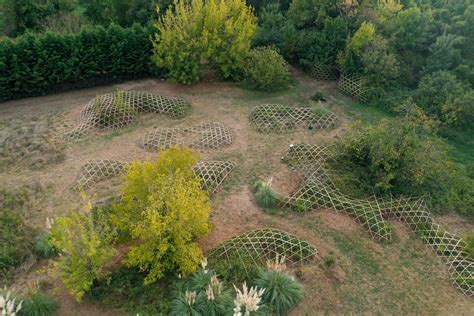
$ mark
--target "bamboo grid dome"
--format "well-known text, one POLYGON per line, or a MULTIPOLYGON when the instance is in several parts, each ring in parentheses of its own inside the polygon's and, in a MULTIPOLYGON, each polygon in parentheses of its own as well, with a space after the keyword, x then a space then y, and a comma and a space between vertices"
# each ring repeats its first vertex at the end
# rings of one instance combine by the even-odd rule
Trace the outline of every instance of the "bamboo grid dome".
POLYGON ((312 130, 334 128, 337 124, 338 120, 336 115, 328 110, 320 108, 315 109, 287 106, 279 104, 263 104, 252 109, 250 116, 250 120, 259 132, 267 133, 274 132, 287 132, 295 129, 299 127, 303 127, 312 130))
POLYGON ((327 65, 320 63, 316 63, 311 67, 310 71, 310 75, 316 79, 321 80, 329 81, 333 81, 338 79, 340 75, 340 72, 338 67, 334 65, 327 65))
POLYGON ((184 128, 158 128, 147 134, 139 141, 139 146, 149 151, 157 151, 161 149, 166 149, 175 146, 186 146, 191 148, 212 149, 216 149, 231 145, 233 141, 233 138, 231 130, 223 124, 218 122, 210 122, 184 128))
POLYGON ((365 78, 356 75, 346 74, 342 73, 340 77, 338 84, 338 90, 342 93, 349 96, 355 97, 359 101, 363 103, 367 102, 366 94, 369 89, 367 86, 365 78))
POLYGON ((402 221, 411 229, 420 235, 423 241, 440 257, 445 260, 454 285, 466 295, 474 296, 474 259, 466 252, 467 244, 463 239, 446 231, 434 222, 423 198, 415 198, 409 197, 382 199, 376 197, 369 199, 358 199, 343 194, 333 183, 324 166, 325 162, 330 156, 330 152, 327 147, 318 145, 292 144, 283 159, 290 167, 304 176, 303 184, 296 192, 289 196, 282 198, 282 206, 301 212, 309 211, 319 208, 329 208, 346 213, 356 218, 369 232, 374 239, 381 241, 390 241, 392 237, 392 230, 386 219, 392 218, 402 221))
POLYGON ((81 111, 79 121, 79 125, 67 133, 66 138, 74 140, 80 138, 93 129, 115 129, 120 128, 137 121, 139 113, 152 113, 163 114, 173 118, 180 118, 184 116, 190 108, 190 104, 186 101, 182 99, 155 95, 150 93, 137 91, 117 91, 111 93, 100 95, 89 101, 81 111))
POLYGON ((209 259, 222 260, 232 264, 234 260, 238 260, 243 263, 246 270, 245 263, 249 264, 249 259, 253 265, 262 266, 268 261, 284 257, 290 266, 298 266, 314 262, 319 255, 317 249, 305 240, 280 230, 271 228, 264 228, 250 231, 234 237, 222 243, 209 253, 209 259))
MULTIPOLYGON (((127 167, 130 163, 116 160, 102 159, 89 161, 81 167, 77 180, 76 185, 77 188, 89 188, 94 184, 104 180, 109 179, 122 174, 126 171, 127 167)), ((210 195, 215 194, 220 188, 228 176, 235 167, 235 163, 228 161, 199 161, 193 168, 196 175, 202 179, 202 188, 208 191, 210 195)))

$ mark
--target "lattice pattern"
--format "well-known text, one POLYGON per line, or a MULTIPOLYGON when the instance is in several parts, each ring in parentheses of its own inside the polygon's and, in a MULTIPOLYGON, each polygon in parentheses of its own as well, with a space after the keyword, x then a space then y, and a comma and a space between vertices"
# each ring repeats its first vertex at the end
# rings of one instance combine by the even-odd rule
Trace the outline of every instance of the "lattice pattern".
POLYGON ((203 180, 202 185, 203 189, 207 190, 211 195, 215 194, 224 182, 229 174, 235 167, 235 163, 228 161, 199 161, 194 168, 195 174, 203 180))
POLYGON ((320 80, 331 81, 336 80, 339 78, 340 74, 339 70, 337 66, 326 65, 318 63, 315 63, 311 68, 310 72, 311 76, 315 78, 320 80))
POLYGON ((96 183, 116 176, 121 174, 125 172, 126 167, 127 163, 115 160, 110 160, 107 159, 103 160, 91 160, 81 167, 77 181, 77 188, 86 188, 96 183))
POLYGON ((341 74, 341 76, 338 85, 338 90, 342 93, 349 96, 355 97, 358 101, 363 102, 367 102, 366 94, 369 88, 366 86, 365 79, 362 77, 346 74, 341 74))
POLYGON ((219 261, 224 260, 232 264, 234 260, 240 260, 244 265, 250 261, 256 265, 263 266, 269 260, 275 260, 275 258, 284 256, 288 265, 297 266, 314 262, 319 253, 310 243, 304 240, 277 229, 266 228, 254 230, 232 238, 221 244, 210 253, 208 257, 219 261))
POLYGON ((258 131, 267 133, 270 132, 286 132, 295 129, 300 126, 311 130, 332 128, 336 126, 338 120, 336 115, 328 110, 320 108, 312 109, 286 106, 278 104, 266 104, 255 107, 250 114, 250 120, 256 127, 258 131))
MULTIPOLYGON (((98 182, 117 176, 124 173, 129 163, 115 160, 91 160, 81 167, 77 182, 77 188, 87 188, 98 182)), ((200 161, 193 168, 197 176, 202 179, 202 188, 208 191, 210 195, 215 194, 220 188, 228 176, 235 167, 235 163, 228 161, 200 161)))
POLYGON ((184 100, 180 99, 154 95, 146 92, 130 91, 119 91, 98 96, 86 104, 80 115, 79 125, 67 134, 66 137, 72 139, 76 139, 81 137, 89 131, 96 128, 105 129, 115 129, 123 127, 136 121, 139 113, 153 113, 164 114, 174 118, 178 118, 183 117, 190 108, 190 104, 184 100))
POLYGON ((140 140, 139 145, 145 149, 151 151, 157 151, 161 149, 166 149, 178 145, 192 148, 215 149, 231 145, 233 141, 232 131, 222 123, 216 122, 211 123, 206 123, 186 128, 158 128, 148 134, 140 140))
POLYGON ((291 145, 284 159, 291 167, 305 175, 304 185, 292 195, 284 199, 284 205, 298 211, 307 211, 319 208, 330 208, 341 211, 353 216, 363 225, 367 227, 372 237, 377 240, 388 241, 392 239, 392 231, 385 219, 390 218, 395 218, 404 222, 413 230, 422 235, 422 239, 441 257, 446 260, 451 277, 455 286, 468 296, 474 296, 474 260, 465 252, 466 244, 462 239, 441 229, 439 225, 435 224, 422 198, 372 199, 355 199, 340 192, 325 171, 324 163, 330 155, 330 150, 323 146, 299 145, 291 145))

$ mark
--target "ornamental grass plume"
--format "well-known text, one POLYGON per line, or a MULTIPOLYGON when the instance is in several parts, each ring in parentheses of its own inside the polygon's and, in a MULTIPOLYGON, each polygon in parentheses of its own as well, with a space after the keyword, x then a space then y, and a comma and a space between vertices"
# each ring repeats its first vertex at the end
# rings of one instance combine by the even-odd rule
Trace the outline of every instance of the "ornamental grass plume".
POLYGON ((267 270, 272 271, 276 271, 281 272, 286 271, 287 267, 285 261, 286 261, 286 257, 285 256, 281 256, 278 254, 277 253, 275 260, 268 260, 266 263, 267 270))
POLYGON ((196 291, 186 291, 185 294, 185 299, 188 304, 189 305, 193 305, 195 303, 197 294, 196 291))
POLYGON ((250 289, 247 287, 246 282, 244 282, 242 291, 234 285, 234 288, 236 292, 236 297, 234 301, 235 308, 234 309, 234 316, 249 316, 251 312, 255 312, 261 307, 260 303, 262 299, 262 296, 265 291, 265 288, 259 289, 256 287, 250 287, 250 289))
POLYGON ((11 296, 11 292, 9 291, 5 293, 7 294, 1 293, 0 294, 0 315, 3 316, 16 316, 19 311, 21 310, 23 301, 22 301, 18 304, 15 303, 16 299, 12 297, 11 296))

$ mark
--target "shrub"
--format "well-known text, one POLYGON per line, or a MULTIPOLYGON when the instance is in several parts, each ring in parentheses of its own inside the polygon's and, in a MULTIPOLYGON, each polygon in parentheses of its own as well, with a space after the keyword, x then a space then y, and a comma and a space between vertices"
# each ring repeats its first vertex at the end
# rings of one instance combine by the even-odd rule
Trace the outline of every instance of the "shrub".
POLYGON ((331 250, 328 255, 323 258, 324 262, 324 264, 328 267, 330 267, 334 265, 335 263, 335 259, 334 254, 331 250))
POLYGON ((243 69, 243 81, 245 85, 256 90, 271 91, 275 91, 287 89, 290 83, 291 77, 289 73, 287 63, 275 48, 267 47, 259 47, 250 51, 250 53, 245 62, 243 69))
POLYGON ((464 239, 466 243, 466 247, 465 251, 470 258, 474 258, 474 233, 469 233, 464 239))
POLYGON ((157 31, 153 41, 154 63, 168 71, 168 78, 175 82, 188 83, 199 81, 201 73, 202 65, 207 64, 218 72, 221 77, 236 79, 250 48, 251 40, 256 30, 256 20, 251 8, 247 7, 244 0, 194 0, 190 2, 182 0, 175 3, 174 8, 169 8, 163 16, 155 24, 157 31))
POLYGON ((203 261, 201 265, 203 269, 181 282, 176 284, 174 288, 174 298, 172 302, 171 315, 226 315, 232 310, 233 302, 231 294, 224 283, 220 281, 216 274, 211 270, 206 269, 207 261, 203 261))
POLYGON ((123 28, 115 25, 105 28, 100 26, 85 28, 79 33, 62 35, 54 33, 36 34, 26 34, 13 40, 6 38, 0 39, 0 92, 0 100, 4 100, 23 97, 42 95, 52 91, 61 90, 81 86, 88 86, 102 82, 109 82, 124 79, 142 77, 151 74, 150 61, 151 52, 150 29, 136 25, 131 28, 123 28))
POLYGON ((198 154, 190 149, 174 147, 168 150, 162 150, 156 162, 135 162, 130 165, 122 188, 122 201, 113 207, 112 221, 121 230, 129 233, 131 238, 138 241, 131 248, 124 262, 130 267, 134 266, 148 273, 144 283, 149 284, 161 278, 168 272, 179 273, 183 275, 196 271, 197 266, 203 257, 201 249, 195 239, 205 236, 209 230, 209 224, 208 219, 211 208, 210 200, 206 192, 201 189, 201 180, 194 174, 193 167, 197 161, 198 154))
POLYGON ((115 255, 115 251, 112 246, 115 236, 114 230, 103 220, 93 214, 91 202, 87 202, 83 211, 72 211, 69 216, 61 217, 56 218, 55 223, 51 230, 51 238, 50 243, 62 255, 56 263, 59 268, 61 278, 64 284, 77 301, 81 300, 86 291, 90 289, 94 281, 109 275, 104 266, 115 255))
POLYGON ((26 191, 20 190, 14 192, 0 189, 0 225, 1 229, 0 240, 0 279, 8 278, 10 269, 21 265, 29 256, 33 247, 35 231, 25 225, 23 218, 23 209, 28 201, 28 195, 26 191))
POLYGON ((58 308, 58 303, 52 298, 43 293, 38 291, 29 297, 23 300, 23 304, 22 308, 18 314, 20 316, 45 316, 54 315, 54 314, 58 308))
POLYGON ((270 182, 266 182, 258 181, 254 184, 255 199, 256 198, 257 205, 263 208, 270 209, 278 206, 280 202, 278 195, 272 190, 270 182))
POLYGON ((210 263, 211 267, 226 281, 230 283, 237 284, 244 282, 246 280, 251 280, 255 278, 258 274, 261 268, 249 255, 247 252, 243 251, 240 252, 236 251, 229 254, 228 260, 222 260, 217 258, 210 263))
POLYGON ((353 132, 337 143, 337 162, 333 168, 336 173, 340 171, 341 165, 350 176, 343 176, 345 180, 353 183, 347 187, 359 188, 367 194, 375 193, 381 195, 393 194, 398 195, 419 195, 430 194, 433 204, 433 210, 444 208, 455 210, 461 213, 469 212, 471 185, 471 180, 447 156, 447 146, 443 141, 432 134, 432 124, 421 112, 417 118, 414 113, 407 113, 404 117, 400 117, 389 120, 383 120, 376 124, 365 126, 357 125, 353 128, 353 132))
POLYGON ((57 250, 50 244, 51 242, 51 235, 47 232, 43 232, 43 233, 39 235, 36 239, 35 246, 35 251, 38 256, 42 258, 49 258, 56 255, 57 254, 57 250))
POLYGON ((320 91, 316 91, 311 97, 311 100, 316 101, 325 101, 326 98, 325 97, 324 93, 320 91))
POLYGON ((474 91, 470 89, 470 91, 463 95, 456 97, 451 101, 446 102, 442 107, 442 118, 446 125, 460 129, 471 126, 474 126, 474 91))
POLYGON ((106 279, 96 280, 91 288, 86 294, 86 298, 91 300, 100 302, 101 304, 118 308, 123 309, 131 315, 168 315, 170 306, 170 302, 172 298, 170 290, 170 284, 177 283, 176 279, 170 277, 164 278, 158 282, 148 285, 144 285, 144 280, 147 273, 141 272, 136 268, 123 266, 111 272, 110 276, 106 279))
POLYGON ((443 106, 448 103, 452 102, 456 98, 462 97, 466 93, 467 87, 451 73, 447 71, 438 71, 423 77, 422 78, 419 83, 415 98, 416 103, 429 115, 431 115, 439 119, 442 119, 443 113, 443 106))
POLYGON ((261 271, 254 283, 256 286, 265 290, 262 297, 264 303, 268 306, 271 311, 277 315, 285 315, 303 298, 304 294, 303 287, 291 276, 285 272, 272 270, 270 271, 261 271))

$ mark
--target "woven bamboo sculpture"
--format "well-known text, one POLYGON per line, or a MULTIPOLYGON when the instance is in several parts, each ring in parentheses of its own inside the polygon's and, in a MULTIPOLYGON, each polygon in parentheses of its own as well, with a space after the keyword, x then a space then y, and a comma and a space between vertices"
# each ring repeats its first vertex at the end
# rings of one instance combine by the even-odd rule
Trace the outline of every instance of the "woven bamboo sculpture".
POLYGON ((337 66, 327 65, 319 63, 317 63, 312 66, 310 71, 310 75, 316 79, 320 80, 329 81, 333 81, 338 79, 340 75, 340 72, 337 66))
POLYGON ((291 266, 298 266, 314 262, 319 255, 318 251, 307 241, 277 229, 266 228, 254 230, 232 238, 224 242, 210 252, 209 258, 221 261, 222 259, 232 265, 236 259, 242 262, 244 265, 250 261, 253 265, 263 266, 269 261, 284 257, 287 264, 291 266))
POLYGON ((176 145, 181 146, 186 146, 191 148, 214 149, 231 145, 233 141, 231 130, 221 123, 215 122, 201 124, 187 128, 158 128, 148 134, 139 141, 139 146, 150 151, 157 151, 161 149, 166 149, 176 145))
POLYGON ((265 104, 253 108, 250 114, 250 120, 259 132, 267 133, 274 132, 287 132, 295 129, 301 127, 312 130, 332 128, 336 126, 338 121, 336 115, 328 110, 315 109, 295 107, 286 106, 278 104, 265 104))
POLYGON ((338 85, 338 90, 342 93, 349 96, 356 98, 361 103, 367 102, 366 94, 368 90, 368 88, 363 77, 347 74, 341 74, 340 79, 338 85))
MULTIPOLYGON (((87 188, 98 182, 123 174, 126 170, 129 163, 115 160, 109 160, 91 160, 81 167, 77 181, 76 188, 87 188)), ((193 168, 196 175, 202 179, 202 188, 208 191, 210 195, 215 194, 220 188, 230 173, 235 167, 235 163, 228 161, 199 161, 193 168)))
POLYGON ((446 261, 454 285, 466 295, 474 296, 474 259, 466 253, 467 246, 464 240, 443 230, 440 226, 434 223, 425 203, 422 198, 414 198, 380 199, 376 198, 368 199, 358 199, 347 196, 337 189, 325 170, 324 164, 331 154, 325 146, 303 145, 291 145, 284 159, 290 167, 304 176, 304 183, 292 196, 282 198, 283 205, 297 211, 309 211, 320 208, 329 208, 346 213, 356 218, 362 225, 366 227, 373 238, 382 241, 390 241, 392 237, 392 229, 385 219, 392 218, 399 219, 414 231, 418 233, 425 242, 441 257, 446 261))
POLYGON ((173 118, 182 118, 190 108, 190 104, 186 101, 181 99, 155 95, 146 92, 132 91, 119 91, 98 96, 87 103, 80 114, 79 125, 65 135, 70 139, 78 139, 93 129, 97 128, 102 129, 114 129, 121 128, 136 121, 139 113, 153 113, 164 114, 173 118))

